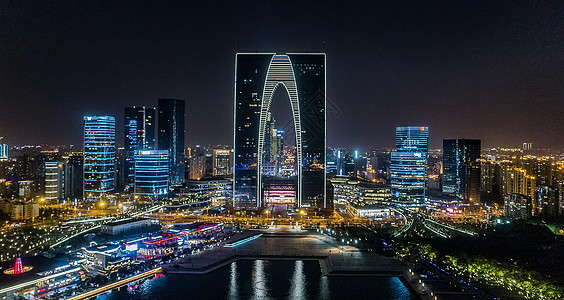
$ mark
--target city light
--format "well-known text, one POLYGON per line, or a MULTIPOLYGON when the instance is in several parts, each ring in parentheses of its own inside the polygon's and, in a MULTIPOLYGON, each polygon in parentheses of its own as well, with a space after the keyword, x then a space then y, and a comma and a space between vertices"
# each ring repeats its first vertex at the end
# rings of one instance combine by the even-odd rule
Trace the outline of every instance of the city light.
POLYGON ((252 1, 216 3, 181 1, 112 5, 79 1, 37 5, 12 1, 2 6, 0 154, 0 299, 85 299, 105 297, 157 299, 173 295, 193 298, 266 299, 275 298, 312 299, 388 298, 392 299, 564 299, 564 270, 561 266, 564 246, 564 134, 562 128, 564 80, 563 1, 506 3, 448 2, 400 5, 394 2, 278 4, 252 1), (176 278, 189 273, 190 280, 176 278))

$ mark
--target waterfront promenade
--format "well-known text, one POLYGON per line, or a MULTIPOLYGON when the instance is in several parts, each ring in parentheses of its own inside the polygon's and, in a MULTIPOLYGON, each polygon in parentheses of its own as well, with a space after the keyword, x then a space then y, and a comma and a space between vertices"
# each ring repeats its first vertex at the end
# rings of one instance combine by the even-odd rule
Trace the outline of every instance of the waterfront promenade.
POLYGON ((384 256, 371 252, 361 251, 355 247, 349 245, 345 245, 331 237, 320 233, 314 230, 304 230, 287 226, 277 226, 279 227, 262 230, 249 230, 235 238, 239 240, 262 233, 260 237, 236 247, 216 247, 163 266, 165 273, 198 274, 207 273, 241 259, 254 260, 258 259, 273 260, 315 260, 319 261, 323 275, 328 276, 344 276, 349 275, 360 276, 404 276, 408 268, 407 264, 396 259, 384 256))

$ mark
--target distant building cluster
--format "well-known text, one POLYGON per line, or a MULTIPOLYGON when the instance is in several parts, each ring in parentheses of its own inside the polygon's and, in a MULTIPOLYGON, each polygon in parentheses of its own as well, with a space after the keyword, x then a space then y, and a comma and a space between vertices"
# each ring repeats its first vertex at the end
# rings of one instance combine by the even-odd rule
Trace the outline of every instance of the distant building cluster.
POLYGON ((505 149, 499 148, 486 150, 482 155, 481 164, 481 191, 486 199, 504 202, 506 214, 512 218, 525 218, 529 216, 535 216, 550 219, 556 218, 564 214, 564 162, 560 156, 539 153, 535 154, 531 153, 533 147, 528 143, 523 143, 523 149, 505 149), (522 208, 516 211, 526 210, 526 213, 515 213, 517 206, 522 208))
POLYGON ((39 216, 39 204, 31 201, 7 200, 0 200, 0 205, 1 211, 5 214, 10 216, 12 220, 29 220, 35 218, 39 216))
POLYGON ((233 210, 258 210, 277 205, 309 209, 317 213, 332 213, 334 202, 346 205, 356 212, 364 206, 394 205, 422 207, 434 212, 457 213, 462 208, 480 207, 483 203, 496 204, 508 218, 523 219, 532 217, 557 218, 564 215, 564 161, 561 156, 536 151, 531 142, 525 142, 520 149, 501 148, 483 149, 480 139, 443 139, 441 149, 429 149, 429 128, 425 126, 399 126, 395 128, 395 147, 390 149, 371 149, 326 147, 326 58, 324 53, 240 53, 236 55, 233 145, 217 145, 186 147, 185 138, 186 105, 184 100, 159 98, 157 107, 134 106, 125 108, 123 118, 123 139, 116 137, 116 127, 122 120, 106 115, 87 115, 83 117, 83 147, 51 147, 29 146, 9 148, 0 137, 0 198, 5 199, 2 211, 13 219, 33 219, 35 209, 24 209, 39 204, 57 204, 81 200, 102 200, 109 197, 128 197, 145 201, 166 201, 171 209, 200 204, 224 205, 233 210), (278 123, 270 110, 272 99, 277 90, 284 90, 290 99, 292 121, 284 125, 278 123))

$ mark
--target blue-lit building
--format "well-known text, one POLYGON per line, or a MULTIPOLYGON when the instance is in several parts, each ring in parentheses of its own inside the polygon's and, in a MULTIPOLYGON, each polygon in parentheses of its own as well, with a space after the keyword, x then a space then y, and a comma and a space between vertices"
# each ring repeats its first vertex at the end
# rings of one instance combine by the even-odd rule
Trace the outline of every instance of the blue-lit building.
POLYGON ((443 167, 442 190, 445 193, 456 196, 473 204, 480 204, 480 191, 481 173, 479 160, 481 155, 481 141, 468 139, 447 139, 443 141, 443 167))
POLYGON ((425 195, 427 170, 428 136, 428 127, 410 126, 404 127, 396 127, 396 151, 391 153, 391 185, 392 201, 409 205, 423 203, 425 195))
POLYGON ((94 198, 102 196, 103 194, 114 190, 115 182, 115 117, 111 116, 84 116, 84 163, 83 170, 84 198, 94 198))
POLYGON ((155 199, 160 199, 168 195, 169 179, 169 155, 167 150, 146 150, 144 151, 138 151, 135 157, 135 194, 143 197, 155 199))
POLYGON ((327 174, 336 175, 338 175, 338 160, 337 156, 338 154, 338 150, 328 148, 326 154, 327 174))
POLYGON ((126 154, 124 172, 125 184, 131 186, 134 184, 135 170, 135 156, 139 150, 151 150, 155 148, 155 108, 145 107, 144 106, 138 107, 125 107, 124 134, 124 147, 126 154))
MULTIPOLYGON (((8 145, 6 144, 0 144, 0 161, 3 160, 7 160, 8 158, 8 145)), ((0 139, 1 141, 1 137, 0 139)))
POLYGON ((327 196, 326 171, 326 73, 326 58, 324 53, 288 54, 262 53, 237 53, 235 71, 234 124, 234 186, 233 191, 234 207, 256 208, 264 206, 263 191, 264 184, 263 177, 267 168, 265 152, 267 143, 266 128, 272 100, 276 91, 286 92, 290 98, 295 134, 295 157, 297 168, 294 182, 295 190, 295 206, 300 207, 311 207, 329 211, 332 206, 332 200, 327 196))
POLYGON ((175 185, 184 183, 185 175, 185 101, 176 99, 158 99, 158 150, 167 150, 169 154, 170 181, 171 185, 175 185))

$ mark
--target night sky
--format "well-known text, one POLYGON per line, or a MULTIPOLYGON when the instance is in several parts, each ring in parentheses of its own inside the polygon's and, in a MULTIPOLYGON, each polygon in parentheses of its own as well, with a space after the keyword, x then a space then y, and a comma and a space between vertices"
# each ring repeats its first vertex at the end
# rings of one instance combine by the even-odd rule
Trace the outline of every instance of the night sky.
POLYGON ((329 116, 328 125, 328 146, 393 147, 395 125, 429 125, 431 147, 440 147, 442 138, 480 138, 484 146, 518 146, 525 141, 534 143, 536 148, 564 149, 564 1, 416 1, 403 3, 399 1, 121 1, 1 1, 0 5, 0 135, 11 145, 38 144, 82 144, 82 114, 109 114, 117 117, 118 144, 122 144, 123 107, 137 105, 156 106, 158 98, 187 99, 187 144, 232 143, 234 59, 236 51, 287 52, 322 51, 324 41, 327 61, 329 116))

